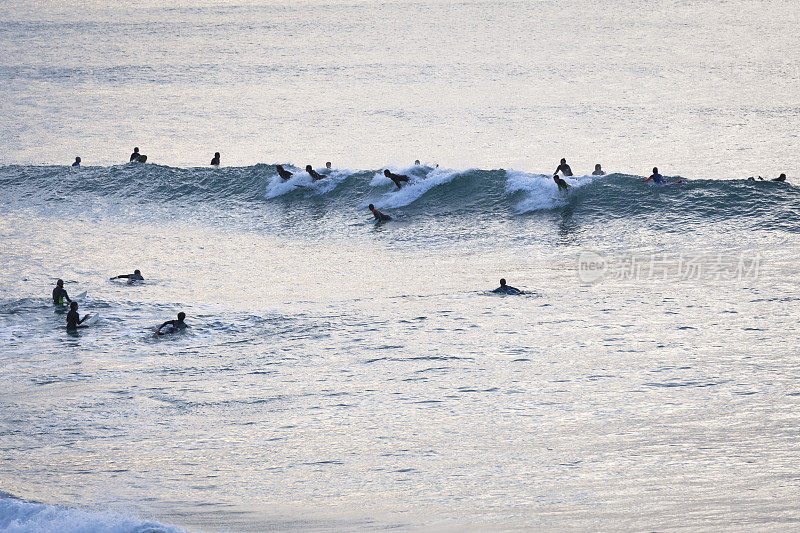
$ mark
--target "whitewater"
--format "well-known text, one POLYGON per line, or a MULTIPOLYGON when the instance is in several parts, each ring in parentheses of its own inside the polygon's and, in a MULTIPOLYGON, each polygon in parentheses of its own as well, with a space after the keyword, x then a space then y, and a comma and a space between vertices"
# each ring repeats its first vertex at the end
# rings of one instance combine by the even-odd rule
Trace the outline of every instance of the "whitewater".
POLYGON ((798 526, 799 384, 800 123, 798 10, 795 1, 630 3, 616 0, 359 2, 193 0, 176 5, 148 0, 122 4, 19 0, 0 11, 0 532, 431 531, 787 531, 798 526), (50 298, 58 278, 93 323, 76 334, 66 332, 66 310, 50 298), (559 194, 551 174, 563 156, 574 170, 568 195, 559 194), (186 312, 186 332, 158 337, 156 327, 186 312), (655 166, 679 184, 661 187, 643 181, 655 166), (383 174, 384 169, 411 177, 400 190, 383 174), (136 285, 110 278, 137 270, 146 278, 136 285), (502 278, 526 295, 493 294, 502 278), (149 156, 146 164, 126 163, 134 146, 149 156), (393 217, 377 223, 369 203, 393 217), (304 170, 309 164, 325 177, 315 182, 304 170), (286 182, 277 175, 277 164, 294 174, 286 182), (207 165, 215 152, 222 154, 219 169, 207 165), (589 175, 598 162, 609 174, 589 175))

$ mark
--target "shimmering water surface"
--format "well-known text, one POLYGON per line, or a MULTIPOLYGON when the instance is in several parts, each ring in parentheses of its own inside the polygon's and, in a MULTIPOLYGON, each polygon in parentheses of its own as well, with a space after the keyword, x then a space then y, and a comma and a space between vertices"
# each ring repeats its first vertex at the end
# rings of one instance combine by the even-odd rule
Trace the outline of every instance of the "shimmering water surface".
POLYGON ((798 114, 797 8, 792 2, 631 4, 626 2, 310 3, 86 6, 19 1, 0 13, 0 140, 6 164, 0 170, 0 531, 518 530, 792 530, 798 524, 798 275, 800 197, 796 182, 798 114), (80 312, 99 314, 98 323, 76 335, 65 333, 65 310, 54 308, 48 295, 60 277, 71 296, 87 290, 80 312), (569 197, 561 198, 548 174, 563 155, 577 171, 569 197), (183 310, 191 328, 181 336, 153 337, 153 328, 183 310), (652 187, 639 181, 657 163, 666 175, 690 178, 676 187, 652 187), (314 184, 299 169, 333 160, 329 177, 314 184), (490 294, 501 276, 530 294, 517 297, 490 294), (384 166, 413 177, 400 192, 380 174, 384 166), (138 286, 107 279, 136 268, 147 278, 138 286), (790 183, 747 182, 743 177, 787 172, 790 183), (137 144, 154 164, 120 165, 137 144), (377 226, 365 206, 371 202, 395 218, 377 226), (598 179, 583 175, 598 161, 616 173, 598 179), (223 169, 200 168, 217 149, 223 153, 223 169), (276 177, 276 162, 296 173, 287 184, 276 177), (84 158, 84 168, 64 167, 76 154, 84 158))

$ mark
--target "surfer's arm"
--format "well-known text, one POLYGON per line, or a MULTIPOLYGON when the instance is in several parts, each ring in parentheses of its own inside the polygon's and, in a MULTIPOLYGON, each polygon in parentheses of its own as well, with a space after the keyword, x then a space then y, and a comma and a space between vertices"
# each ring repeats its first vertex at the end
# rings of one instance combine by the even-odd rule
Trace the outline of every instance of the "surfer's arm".
POLYGON ((166 321, 157 328, 156 330, 157 334, 161 329, 166 326, 174 323, 174 321, 173 320, 169 320, 167 321, 166 321))
POLYGON ((118 275, 114 277, 110 278, 111 280, 116 279, 121 279, 123 278, 130 279, 131 275, 130 274, 126 274, 124 275, 118 275))
POLYGON ((653 178, 653 176, 652 176, 644 180, 643 181, 643 182, 647 182, 652 180, 653 178))
POLYGON ((85 314, 83 318, 78 321, 78 324, 80 324, 84 322, 88 317, 89 319, 90 314, 85 314))

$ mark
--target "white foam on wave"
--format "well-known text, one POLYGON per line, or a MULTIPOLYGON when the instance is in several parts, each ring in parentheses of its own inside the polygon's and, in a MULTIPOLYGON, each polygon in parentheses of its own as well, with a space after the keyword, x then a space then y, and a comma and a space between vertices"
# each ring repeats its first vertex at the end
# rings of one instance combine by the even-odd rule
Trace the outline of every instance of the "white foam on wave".
POLYGON ((319 173, 326 177, 322 180, 314 181, 308 173, 303 169, 297 169, 293 167, 285 167, 286 170, 293 173, 292 177, 288 180, 283 180, 280 176, 276 174, 269 178, 266 189, 265 197, 269 199, 278 197, 299 189, 316 194, 325 194, 336 188, 337 186, 351 175, 351 171, 344 169, 333 170, 325 176, 327 170, 316 169, 319 173))
POLYGON ((578 189, 591 183, 602 176, 566 177, 562 178, 571 186, 570 194, 562 197, 558 190, 558 185, 552 180, 552 175, 532 174, 519 171, 508 170, 506 174, 506 194, 522 192, 524 197, 515 205, 515 212, 519 214, 540 210, 552 209, 566 205, 578 189))
POLYGON ((167 526, 108 511, 96 512, 73 508, 29 502, 0 493, 0 533, 90 533, 94 532, 113 533, 180 533, 185 530, 172 526, 167 526))
POLYGON ((370 185, 374 187, 382 187, 389 186, 393 189, 386 193, 379 199, 372 202, 379 208, 394 208, 407 206, 421 197, 427 192, 435 187, 450 182, 458 176, 469 172, 469 170, 459 171, 448 169, 436 168, 428 170, 425 166, 413 166, 405 169, 389 169, 395 173, 408 175, 411 179, 407 184, 403 185, 401 189, 397 189, 395 183, 384 175, 382 170, 374 175, 370 185))

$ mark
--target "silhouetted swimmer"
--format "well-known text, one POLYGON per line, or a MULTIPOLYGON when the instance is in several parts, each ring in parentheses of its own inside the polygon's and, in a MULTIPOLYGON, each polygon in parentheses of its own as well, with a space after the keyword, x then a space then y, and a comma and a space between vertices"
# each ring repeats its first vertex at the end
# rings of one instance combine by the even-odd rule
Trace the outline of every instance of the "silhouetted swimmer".
POLYGON ((368 208, 369 208, 373 215, 376 220, 381 221, 386 221, 391 220, 391 217, 388 215, 375 208, 373 204, 369 204, 368 208))
POLYGON ((785 174, 783 173, 776 178, 770 181, 781 182, 787 181, 786 180, 787 178, 785 174))
POLYGON ((79 167, 81 162, 81 158, 79 156, 75 158, 75 162, 71 165, 74 167, 79 167))
POLYGON ((566 163, 566 159, 562 158, 557 168, 554 173, 555 176, 560 172, 567 177, 572 177, 573 175, 570 166, 566 163))
POLYGON ((77 329, 81 328, 85 328, 89 326, 80 326, 89 316, 89 314, 84 315, 81 319, 78 312, 78 303, 73 301, 70 305, 70 310, 67 314, 66 321, 66 326, 67 332, 77 332, 77 329))
POLYGON ((324 177, 317 172, 317 171, 313 169, 311 165, 307 165, 306 168, 306 172, 312 177, 313 181, 315 181, 323 179, 324 177))
POLYGON ((276 165, 276 170, 278 174, 283 180, 287 180, 291 178, 293 174, 290 172, 284 169, 282 165, 276 165))
POLYGON ((220 164, 220 154, 219 152, 215 152, 214 156, 211 161, 210 164, 212 166, 219 166, 220 164))
POLYGON ((518 295, 525 294, 524 291, 518 289, 514 287, 510 286, 506 284, 506 280, 504 278, 500 280, 500 286, 492 291, 494 293, 506 294, 511 295, 518 295))
POLYGON ((414 165, 418 166, 422 163, 419 162, 421 161, 417 159, 416 161, 415 159, 414 165))
POLYGON ((57 284, 52 293, 53 303, 56 305, 63 305, 65 300, 68 302, 72 302, 63 286, 64 283, 62 279, 58 279, 57 284))
POLYGON ((559 193, 562 192, 567 193, 570 186, 565 180, 561 178, 560 178, 557 174, 553 176, 553 179, 557 185, 559 193))
POLYGON ((140 270, 136 269, 133 274, 128 274, 120 275, 110 278, 110 280, 121 279, 128 279, 128 284, 131 284, 137 281, 144 281, 144 279, 140 272, 140 270))
POLYGON ((138 147, 135 147, 133 153, 131 154, 129 162, 139 161, 138 160, 140 156, 139 149, 138 147))
POLYGON ((605 175, 605 172, 601 169, 601 165, 600 164, 596 164, 593 172, 592 175, 605 175))
POLYGON ((177 316, 177 320, 170 320, 166 321, 157 328, 155 334, 166 334, 179 332, 184 330, 189 327, 184 321, 186 314, 183 312, 179 312, 177 316), (168 325, 171 326, 171 329, 165 332, 160 331, 168 325))
POLYGON ((331 170, 332 166, 332 163, 327 161, 325 165, 326 169, 331 170))
POLYGON ((395 183, 399 190, 401 187, 401 182, 409 182, 410 180, 409 176, 403 175, 395 174, 391 172, 387 169, 384 170, 384 175, 395 183))

